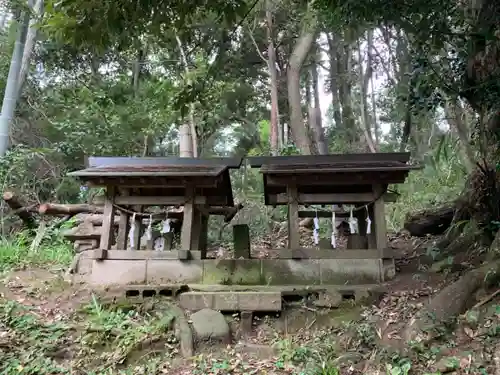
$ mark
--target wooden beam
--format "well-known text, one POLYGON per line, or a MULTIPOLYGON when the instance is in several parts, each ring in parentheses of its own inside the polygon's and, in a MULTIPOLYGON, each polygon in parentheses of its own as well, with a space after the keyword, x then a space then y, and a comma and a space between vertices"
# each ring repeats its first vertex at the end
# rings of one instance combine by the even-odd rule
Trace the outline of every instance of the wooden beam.
POLYGON ((201 251, 197 250, 185 251, 181 250, 163 251, 146 250, 132 251, 123 250, 108 250, 106 259, 117 260, 136 260, 159 259, 171 260, 186 259, 190 259, 197 260, 201 259, 201 251))
MULTIPOLYGON (((368 203, 373 201, 376 197, 374 193, 355 193, 333 194, 300 194, 298 196, 298 201, 302 204, 345 204, 368 203)), ((287 194, 282 193, 275 195, 269 195, 269 205, 281 205, 288 204, 288 199, 287 194)), ((384 201, 389 202, 394 202, 397 196, 393 193, 385 193, 384 196, 384 201), (385 199, 386 195, 387 194, 387 199, 385 199)))
MULTIPOLYGON (((185 204, 186 198, 183 196, 117 196, 114 202, 118 205, 138 205, 147 206, 170 205, 174 205, 176 206, 185 204)), ((194 204, 206 204, 207 198, 205 197, 194 197, 194 204)))

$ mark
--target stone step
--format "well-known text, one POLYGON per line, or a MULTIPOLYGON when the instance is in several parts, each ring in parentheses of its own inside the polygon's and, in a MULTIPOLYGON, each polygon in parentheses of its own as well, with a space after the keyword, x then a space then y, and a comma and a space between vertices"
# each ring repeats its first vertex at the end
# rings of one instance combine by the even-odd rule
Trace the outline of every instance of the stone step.
POLYGON ((232 291, 226 292, 186 292, 179 295, 179 304, 184 309, 194 311, 200 310, 205 308, 223 311, 278 311, 282 311, 282 297, 280 292, 276 291, 242 291, 240 292, 232 291))

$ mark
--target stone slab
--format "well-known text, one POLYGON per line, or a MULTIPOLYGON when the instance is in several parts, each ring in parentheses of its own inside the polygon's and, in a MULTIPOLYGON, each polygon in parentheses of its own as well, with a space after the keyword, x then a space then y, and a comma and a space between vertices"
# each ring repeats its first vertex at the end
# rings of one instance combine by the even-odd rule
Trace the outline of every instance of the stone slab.
POLYGON ((90 278, 90 283, 94 285, 104 286, 109 285, 122 285, 141 284, 146 282, 146 260, 132 260, 128 261, 116 260, 107 260, 101 261, 97 260, 93 260, 92 271, 90 278))
POLYGON ((302 285, 313 285, 320 284, 320 261, 308 259, 297 260, 285 259, 262 259, 262 275, 264 285, 285 285, 289 284, 302 285))
POLYGON ((203 261, 203 284, 243 285, 262 285, 262 279, 261 275, 262 269, 261 260, 257 259, 207 259, 203 261))
POLYGON ((320 261, 321 279, 321 284, 324 285, 349 284, 369 284, 381 282, 380 275, 380 259, 324 259, 320 261))
POLYGON ((195 311, 206 308, 224 311, 281 311, 282 307, 282 302, 281 293, 277 292, 229 292, 190 292, 182 293, 179 297, 179 302, 182 308, 195 311))
POLYGON ((189 283, 202 283, 203 277, 203 265, 202 261, 192 260, 188 261, 160 259, 149 259, 147 262, 146 279, 148 283, 163 284, 176 283, 180 283, 184 284, 189 283))

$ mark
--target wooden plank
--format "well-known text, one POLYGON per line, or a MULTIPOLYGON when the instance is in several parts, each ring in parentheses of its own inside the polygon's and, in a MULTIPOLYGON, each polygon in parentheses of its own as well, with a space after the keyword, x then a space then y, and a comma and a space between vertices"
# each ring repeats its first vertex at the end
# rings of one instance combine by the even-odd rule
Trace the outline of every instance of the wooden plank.
POLYGON ((197 260, 201 259, 201 253, 199 250, 191 251, 176 250, 168 251, 159 251, 149 250, 131 251, 123 250, 108 250, 106 259, 119 260, 137 260, 160 259, 167 260, 192 259, 197 260))
POLYGON ((122 166, 138 166, 147 165, 170 166, 195 166, 199 165, 210 166, 217 166, 221 165, 226 166, 229 168, 239 168, 242 161, 242 157, 217 157, 205 159, 201 158, 168 157, 125 157, 121 156, 117 157, 86 156, 86 167, 122 166))
POLYGON ((114 224, 115 209, 114 205, 115 191, 114 187, 111 186, 106 188, 106 200, 104 204, 103 223, 101 233, 99 249, 96 250, 97 254, 97 259, 102 260, 106 258, 106 253, 111 247, 113 243, 114 224))
POLYGON ((298 248, 300 245, 300 235, 298 218, 298 192, 296 186, 287 186, 288 215, 288 249, 298 248))
MULTIPOLYGON (((372 193, 345 193, 343 194, 298 194, 298 201, 302 204, 344 204, 367 203, 372 201, 377 197, 372 193)), ((269 195, 269 201, 271 205, 276 204, 285 205, 283 204, 288 204, 288 198, 286 194, 269 195)), ((388 202, 394 202, 396 199, 396 194, 392 193, 386 193, 387 195, 388 202)))
POLYGON ((327 175, 314 174, 310 175, 296 175, 292 174, 284 175, 266 175, 267 181, 267 185, 286 186, 290 181, 295 180, 295 183, 299 186, 326 186, 353 185, 357 184, 370 185, 378 183, 389 184, 396 184, 404 182, 408 174, 406 171, 394 171, 392 172, 367 172, 354 174, 344 173, 338 173, 327 175))
POLYGON ((355 162, 372 161, 398 161, 404 163, 408 163, 411 153, 405 152, 403 153, 364 153, 342 154, 318 155, 302 155, 280 156, 263 156, 247 157, 246 159, 252 168, 259 168, 266 164, 277 165, 295 164, 302 163, 310 165, 325 163, 355 162))
POLYGON ((86 176, 81 176, 80 179, 87 182, 91 186, 106 186, 111 185, 130 188, 185 188, 186 184, 186 181, 195 185, 199 188, 218 188, 221 181, 220 177, 194 178, 187 178, 189 177, 180 178, 140 177, 108 177, 86 176))
POLYGON ((326 249, 304 248, 299 249, 277 249, 265 250, 272 258, 276 256, 280 259, 380 259, 381 255, 383 258, 394 258, 396 253, 394 249, 386 248, 381 251, 378 249, 350 249, 346 250, 326 249))
MULTIPOLYGON (((182 196, 117 196, 114 202, 118 205, 131 205, 133 204, 145 206, 172 205, 179 206, 177 205, 182 205, 186 202, 186 197, 182 196)), ((202 205, 207 203, 207 197, 201 197, 199 196, 194 198, 194 204, 198 204, 202 205)))

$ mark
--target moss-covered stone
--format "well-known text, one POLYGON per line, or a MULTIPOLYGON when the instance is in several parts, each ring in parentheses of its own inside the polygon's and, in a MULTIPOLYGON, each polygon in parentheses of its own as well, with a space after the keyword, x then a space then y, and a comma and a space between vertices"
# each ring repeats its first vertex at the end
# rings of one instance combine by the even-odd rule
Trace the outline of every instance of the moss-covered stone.
POLYGON ((274 259, 262 259, 262 274, 265 285, 313 285, 320 284, 320 268, 318 260, 306 259, 302 260, 274 259))
POLYGON ((261 275, 261 260, 257 259, 224 259, 222 260, 208 259, 203 261, 203 284, 243 285, 262 285, 263 281, 261 275))
POLYGON ((377 259, 323 259, 320 264, 321 270, 321 283, 325 285, 331 285, 348 284, 352 285, 361 284, 372 284, 380 282, 380 261, 377 259))

